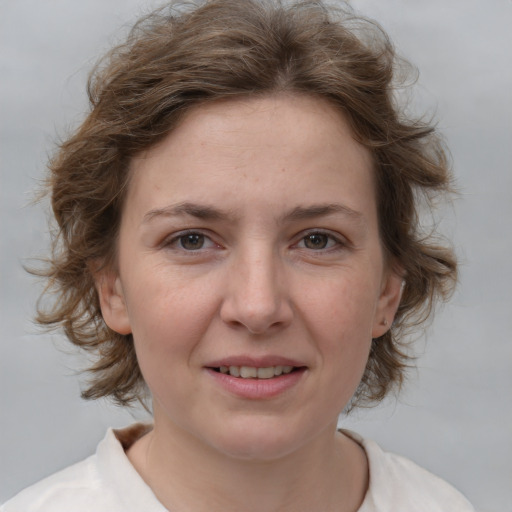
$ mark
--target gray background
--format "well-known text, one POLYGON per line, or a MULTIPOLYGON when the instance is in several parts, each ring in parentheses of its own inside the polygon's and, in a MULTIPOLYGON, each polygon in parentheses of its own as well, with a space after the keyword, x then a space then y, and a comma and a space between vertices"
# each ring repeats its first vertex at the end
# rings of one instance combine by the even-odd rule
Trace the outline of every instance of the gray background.
MULTIPOLYGON (((460 286, 450 305, 445 307, 418 346, 421 356, 401 397, 372 410, 356 412, 342 424, 377 440, 387 449, 404 454, 455 484, 484 512, 512 511, 512 342, 511 252, 512 190, 512 75, 511 46, 512 2, 508 0, 353 0, 354 7, 379 21, 388 31, 402 54, 420 68, 421 76, 415 91, 413 109, 434 111, 452 150, 461 195, 445 216, 444 229, 453 240, 462 262, 460 286)), ((30 320, 41 285, 22 270, 22 262, 31 256, 44 255, 48 245, 45 208, 29 205, 57 135, 79 122, 86 106, 84 80, 95 58, 117 40, 141 12, 160 3, 140 0, 1 0, 0 5, 0 121, 1 125, 0 224, 0 502, 34 481, 91 453, 108 425, 123 426, 143 414, 124 412, 104 402, 87 403, 80 400, 76 369, 83 363, 57 335, 39 334, 30 320)))

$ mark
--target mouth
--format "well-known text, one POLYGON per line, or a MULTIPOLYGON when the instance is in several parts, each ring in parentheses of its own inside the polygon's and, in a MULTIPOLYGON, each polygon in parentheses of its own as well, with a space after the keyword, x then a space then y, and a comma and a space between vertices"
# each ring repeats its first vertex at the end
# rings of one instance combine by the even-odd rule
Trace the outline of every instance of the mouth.
POLYGON ((234 356, 224 359, 210 362, 205 368, 212 378, 214 384, 238 399, 251 400, 268 400, 287 395, 294 389, 299 389, 303 381, 309 367, 302 365, 299 361, 295 361, 279 356, 271 356, 256 358, 249 356, 234 356))
POLYGON ((271 379, 283 375, 285 375, 304 369, 304 367, 300 367, 287 365, 279 365, 275 366, 262 367, 240 366, 229 366, 211 367, 210 369, 218 373, 224 374, 243 379, 271 379))

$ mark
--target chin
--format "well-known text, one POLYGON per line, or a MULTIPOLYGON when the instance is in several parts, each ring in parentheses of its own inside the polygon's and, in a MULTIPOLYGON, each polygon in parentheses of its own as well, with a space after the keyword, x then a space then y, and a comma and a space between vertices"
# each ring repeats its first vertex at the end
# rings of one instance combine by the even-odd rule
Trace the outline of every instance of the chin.
POLYGON ((246 436, 238 442, 231 440, 216 447, 218 451, 222 452, 227 456, 231 458, 243 461, 255 461, 268 462, 281 459, 292 453, 297 449, 296 445, 288 440, 269 439, 268 436, 264 439, 259 436, 246 436))
POLYGON ((210 440, 211 446, 217 451, 235 459, 250 461, 270 461, 280 459, 289 455, 304 446, 311 435, 307 435, 286 426, 286 423, 278 419, 269 422, 267 417, 263 421, 249 418, 238 422, 230 428, 225 428, 221 434, 210 440))

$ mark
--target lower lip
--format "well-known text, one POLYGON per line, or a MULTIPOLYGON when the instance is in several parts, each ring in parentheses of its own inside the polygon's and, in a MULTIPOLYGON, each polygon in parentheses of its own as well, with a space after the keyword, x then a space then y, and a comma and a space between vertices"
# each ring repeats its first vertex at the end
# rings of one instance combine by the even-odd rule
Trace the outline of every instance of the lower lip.
POLYGON ((228 392, 241 398, 257 400, 271 399, 282 394, 296 386, 305 374, 306 369, 302 368, 295 370, 288 374, 283 374, 279 376, 268 379, 264 379, 250 378, 246 379, 221 373, 207 367, 207 372, 215 381, 219 385, 228 392))

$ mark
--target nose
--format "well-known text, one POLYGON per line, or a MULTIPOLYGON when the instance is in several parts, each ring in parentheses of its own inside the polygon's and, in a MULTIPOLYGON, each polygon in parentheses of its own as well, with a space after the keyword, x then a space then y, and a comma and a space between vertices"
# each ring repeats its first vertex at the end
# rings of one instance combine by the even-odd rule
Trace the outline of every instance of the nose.
POLYGON ((293 318, 293 311, 288 292, 283 264, 280 260, 278 255, 274 254, 271 249, 265 250, 248 249, 244 254, 232 257, 234 261, 230 266, 226 284, 226 290, 220 312, 223 321, 233 327, 243 327, 252 334, 262 334, 288 326, 293 318))

